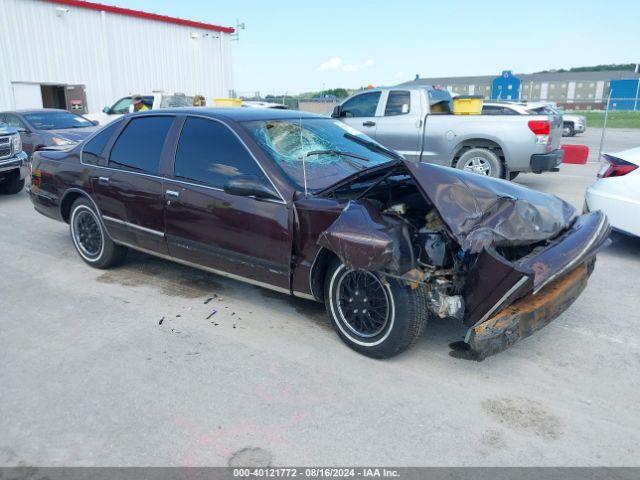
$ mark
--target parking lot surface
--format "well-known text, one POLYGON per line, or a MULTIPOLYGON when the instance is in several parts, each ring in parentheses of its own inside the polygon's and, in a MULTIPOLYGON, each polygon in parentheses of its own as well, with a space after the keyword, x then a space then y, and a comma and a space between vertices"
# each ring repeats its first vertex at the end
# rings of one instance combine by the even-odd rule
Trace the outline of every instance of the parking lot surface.
MULTIPOLYGON (((289 465, 477 465, 487 466, 582 465, 640 465, 640 417, 637 411, 640 372, 640 312, 637 289, 640 272, 640 240, 614 235, 612 245, 600 255, 589 286, 575 304, 548 327, 504 352, 479 363, 450 357, 448 343, 462 338, 465 329, 441 320, 432 320, 423 339, 413 349, 388 361, 375 361, 350 351, 333 332, 321 306, 136 253, 121 267, 107 271, 94 270, 82 262, 73 249, 66 225, 48 220, 34 212, 26 193, 0 198, 0 465, 226 465, 230 463, 289 465)), ((598 164, 563 166, 559 174, 521 175, 518 183, 558 194, 581 209, 585 186, 593 181, 598 164)))

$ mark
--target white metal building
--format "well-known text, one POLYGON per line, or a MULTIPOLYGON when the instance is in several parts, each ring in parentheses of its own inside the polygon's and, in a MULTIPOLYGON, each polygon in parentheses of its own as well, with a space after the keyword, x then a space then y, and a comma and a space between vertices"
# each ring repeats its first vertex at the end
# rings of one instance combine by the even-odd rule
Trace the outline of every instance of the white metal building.
POLYGON ((210 106, 214 97, 227 97, 232 89, 231 36, 233 28, 225 27, 79 0, 2 0, 0 11, 0 110, 45 107, 67 108, 82 113, 98 111, 123 96, 154 91, 179 92, 189 95, 203 94, 210 106))

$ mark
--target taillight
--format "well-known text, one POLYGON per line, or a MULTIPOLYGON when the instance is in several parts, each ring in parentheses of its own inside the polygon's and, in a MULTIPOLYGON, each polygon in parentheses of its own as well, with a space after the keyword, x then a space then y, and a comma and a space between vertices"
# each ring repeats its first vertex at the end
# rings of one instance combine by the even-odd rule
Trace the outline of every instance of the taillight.
POLYGON ((639 166, 634 164, 613 156, 605 154, 603 154, 603 158, 608 164, 603 165, 597 175, 598 178, 606 178, 623 176, 637 169, 639 166))
POLYGON ((528 123, 529 128, 535 135, 537 144, 545 145, 549 144, 550 140, 550 136, 551 126, 550 121, 546 120, 530 120, 528 123))
POLYGON ((529 129, 536 135, 549 135, 551 130, 550 121, 546 120, 532 120, 528 122, 529 129))

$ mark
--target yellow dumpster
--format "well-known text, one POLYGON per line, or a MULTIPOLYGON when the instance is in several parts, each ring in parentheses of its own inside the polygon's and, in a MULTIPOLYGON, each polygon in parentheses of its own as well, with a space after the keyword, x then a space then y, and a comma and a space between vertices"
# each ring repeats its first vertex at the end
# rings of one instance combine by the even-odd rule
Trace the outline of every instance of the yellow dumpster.
POLYGON ((240 107, 243 101, 239 98, 215 98, 213 99, 215 107, 240 107))
POLYGON ((457 115, 480 115, 482 111, 483 101, 483 97, 475 95, 461 95, 463 96, 453 97, 453 113, 457 115))

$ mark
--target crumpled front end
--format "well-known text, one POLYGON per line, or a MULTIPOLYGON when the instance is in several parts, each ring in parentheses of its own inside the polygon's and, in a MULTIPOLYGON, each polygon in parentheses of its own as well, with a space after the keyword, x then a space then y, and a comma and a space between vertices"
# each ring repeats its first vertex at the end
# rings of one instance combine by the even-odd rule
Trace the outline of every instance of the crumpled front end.
POLYGON ((459 321, 469 329, 465 339, 452 354, 469 358, 481 359, 498 352, 536 331, 562 313, 582 292, 593 266, 595 254, 606 243, 610 228, 605 216, 599 211, 577 217, 575 209, 559 198, 510 183, 435 165, 404 162, 405 172, 397 171, 398 180, 378 189, 372 187, 363 198, 350 201, 335 221, 319 235, 318 244, 335 253, 348 268, 375 271, 404 283, 409 288, 423 288, 431 315, 459 321))

